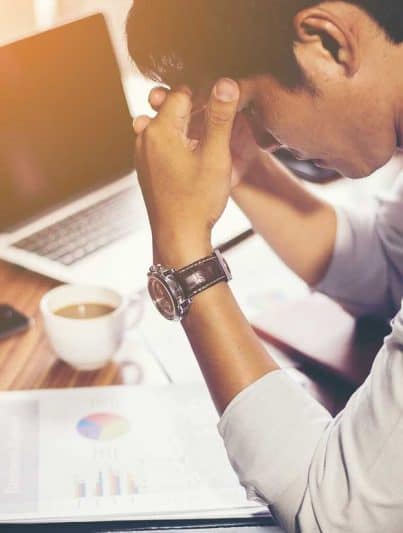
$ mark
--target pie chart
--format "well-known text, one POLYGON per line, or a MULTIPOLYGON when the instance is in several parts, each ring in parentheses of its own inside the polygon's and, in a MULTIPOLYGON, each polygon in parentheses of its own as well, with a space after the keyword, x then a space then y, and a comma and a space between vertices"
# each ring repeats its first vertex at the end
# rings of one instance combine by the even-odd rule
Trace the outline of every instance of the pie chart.
POLYGON ((130 425, 128 420, 123 416, 111 413, 93 413, 80 420, 76 426, 77 431, 81 436, 92 440, 103 441, 108 441, 116 439, 126 434, 130 431, 130 425))

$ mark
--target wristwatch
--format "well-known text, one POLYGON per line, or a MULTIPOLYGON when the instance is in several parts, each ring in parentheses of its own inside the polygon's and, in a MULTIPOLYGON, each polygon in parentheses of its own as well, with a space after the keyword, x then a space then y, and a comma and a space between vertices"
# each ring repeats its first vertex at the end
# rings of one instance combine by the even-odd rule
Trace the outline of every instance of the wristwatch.
POLYGON ((227 282, 231 280, 232 276, 227 263, 219 250, 214 250, 213 254, 178 270, 160 265, 155 265, 150 268, 148 275, 148 287, 149 293, 154 304, 160 313, 167 319, 173 321, 177 321, 182 320, 187 313, 192 303, 193 297, 205 290, 221 282, 227 282))

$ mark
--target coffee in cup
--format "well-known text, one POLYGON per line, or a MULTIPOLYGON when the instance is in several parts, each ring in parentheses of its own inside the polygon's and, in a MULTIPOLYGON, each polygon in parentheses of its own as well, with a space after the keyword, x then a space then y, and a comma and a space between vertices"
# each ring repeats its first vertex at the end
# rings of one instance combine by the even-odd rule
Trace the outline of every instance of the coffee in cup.
POLYGON ((108 304, 98 303, 77 303, 79 304, 69 305, 61 308, 53 312, 57 315, 65 318, 78 319, 80 320, 97 318, 113 313, 117 308, 108 304))
POLYGON ((125 296, 112 289, 93 286, 73 285, 64 285, 51 290, 42 298, 40 306, 46 332, 54 352, 63 360, 79 370, 93 370, 101 368, 109 361, 120 348, 127 330, 135 325, 141 317, 142 309, 142 300, 138 297, 131 297, 125 296))

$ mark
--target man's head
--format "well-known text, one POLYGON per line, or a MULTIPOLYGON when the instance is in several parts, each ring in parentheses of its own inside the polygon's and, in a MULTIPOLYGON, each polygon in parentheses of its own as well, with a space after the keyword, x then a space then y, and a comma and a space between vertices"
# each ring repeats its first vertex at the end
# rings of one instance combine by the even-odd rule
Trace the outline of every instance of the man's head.
POLYGON ((403 128, 403 78, 398 67, 403 60, 403 9, 400 0, 360 0, 319 2, 315 0, 135 0, 127 25, 129 50, 138 67, 146 76, 169 85, 187 84, 197 93, 220 77, 236 78, 241 88, 240 108, 254 113, 255 128, 268 131, 281 143, 293 150, 303 158, 310 158, 353 177, 367 175, 386 162, 393 154, 403 128))

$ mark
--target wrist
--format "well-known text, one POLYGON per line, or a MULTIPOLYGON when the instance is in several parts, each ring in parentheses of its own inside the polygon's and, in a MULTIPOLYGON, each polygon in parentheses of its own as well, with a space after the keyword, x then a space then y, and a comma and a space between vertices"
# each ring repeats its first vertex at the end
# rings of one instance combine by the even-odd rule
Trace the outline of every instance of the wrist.
POLYGON ((180 269, 189 265, 205 257, 207 257, 213 254, 213 248, 210 241, 211 240, 199 241, 195 239, 191 240, 174 240, 170 239, 154 243, 154 263, 161 264, 166 267, 180 269))
POLYGON ((251 159, 246 167, 238 184, 232 188, 232 193, 236 193, 238 189, 242 189, 242 185, 246 183, 247 184, 253 183, 253 182, 257 175, 261 175, 264 171, 265 165, 265 156, 268 157, 263 151, 259 149, 255 157, 251 159))

